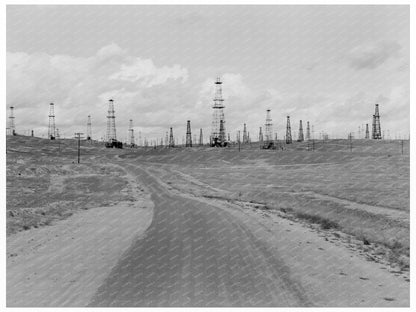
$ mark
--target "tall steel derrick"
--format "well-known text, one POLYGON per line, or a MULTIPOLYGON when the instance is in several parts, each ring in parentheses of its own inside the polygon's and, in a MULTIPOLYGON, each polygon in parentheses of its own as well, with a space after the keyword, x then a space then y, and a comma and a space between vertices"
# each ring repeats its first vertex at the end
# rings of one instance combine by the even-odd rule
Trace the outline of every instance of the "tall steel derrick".
MULTIPOLYGON (((135 145, 134 130, 133 125, 133 121, 131 118, 129 121, 129 130, 128 128, 129 134, 129 143, 131 147, 134 147, 135 145)), ((163 140, 162 141, 163 143, 163 140)))
POLYGON ((300 120, 299 128, 298 139, 297 141, 299 142, 303 142, 304 141, 304 137, 303 130, 302 120, 300 120))
POLYGON ((54 105, 54 103, 50 103, 49 118, 48 135, 48 139, 53 140, 55 140, 56 135, 55 122, 54 105))
POLYGON ((310 125, 308 120, 307 123, 307 129, 306 136, 306 140, 310 140, 311 139, 310 130, 310 125))
POLYGON ((211 135, 211 146, 217 146, 222 147, 227 145, 225 133, 224 105, 224 100, 222 96, 222 80, 218 77, 215 83, 216 91, 214 101, 214 105, 212 106, 213 110, 212 130, 211 135))
POLYGON ((169 137, 168 132, 166 132, 165 137, 165 145, 164 143, 165 147, 168 147, 169 143, 169 137))
POLYGON ((260 144, 262 145, 264 140, 263 136, 262 127, 259 127, 259 139, 258 139, 260 144))
POLYGON ((172 127, 170 127, 170 131, 169 142, 169 147, 174 147, 175 145, 175 143, 173 135, 173 131, 172 127))
POLYGON ((292 142, 291 128, 290 123, 290 116, 287 116, 287 120, 286 135, 286 144, 291 144, 292 142))
POLYGON ((15 127, 14 107, 12 105, 10 108, 9 121, 9 125, 7 131, 8 129, 7 135, 14 135, 16 134, 15 127))
POLYGON ((116 135, 115 117, 114 104, 113 100, 111 99, 110 98, 109 102, 107 120, 107 134, 106 132, 108 142, 112 142, 117 140, 116 135))
POLYGON ((92 128, 91 117, 92 116, 88 115, 87 124, 87 136, 86 138, 88 141, 92 140, 92 128))
POLYGON ((372 139, 382 139, 382 136, 380 122, 379 108, 379 104, 375 104, 375 113, 373 116, 372 139))
POLYGON ((241 143, 246 144, 248 143, 248 139, 247 132, 246 124, 244 122, 243 137, 243 142, 241 143))
POLYGON ((203 135, 202 128, 200 128, 200 132, 199 145, 202 146, 203 146, 203 135))
POLYGON ((370 125, 366 124, 365 139, 369 139, 370 138, 369 135, 369 126, 370 125))
POLYGON ((184 146, 188 147, 192 147, 192 138, 191 129, 190 120, 188 120, 187 123, 186 141, 186 145, 184 146))
POLYGON ((271 115, 271 111, 269 108, 266 113, 265 132, 263 146, 263 148, 267 149, 274 148, 273 133, 273 127, 271 115))

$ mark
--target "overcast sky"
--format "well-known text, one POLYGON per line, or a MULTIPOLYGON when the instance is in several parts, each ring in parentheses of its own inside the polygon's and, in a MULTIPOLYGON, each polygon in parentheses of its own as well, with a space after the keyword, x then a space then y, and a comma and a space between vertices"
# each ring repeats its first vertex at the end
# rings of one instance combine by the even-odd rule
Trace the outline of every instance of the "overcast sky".
POLYGON ((246 123, 252 139, 257 137, 260 126, 264 126, 267 109, 271 109, 274 128, 280 138, 284 135, 286 116, 290 114, 293 130, 297 132, 300 118, 314 125, 315 137, 322 131, 345 138, 350 130, 358 136, 358 127, 366 123, 371 124, 375 103, 380 104, 381 124, 382 130, 389 130, 392 138, 399 133, 403 136, 409 134, 409 6, 132 6, 9 6, 7 12, 7 107, 14 106, 17 133, 34 128, 36 135, 47 134, 49 102, 55 103, 56 124, 62 134, 68 138, 78 131, 86 132, 87 115, 92 115, 93 138, 99 139, 105 135, 108 99, 114 98, 118 139, 126 140, 129 119, 133 119, 137 139, 139 130, 147 138, 162 138, 171 125, 180 142, 186 131, 186 121, 191 120, 192 131, 197 134, 202 127, 206 138, 211 130, 212 109, 215 77, 222 76, 225 109, 226 129, 233 136, 246 123))

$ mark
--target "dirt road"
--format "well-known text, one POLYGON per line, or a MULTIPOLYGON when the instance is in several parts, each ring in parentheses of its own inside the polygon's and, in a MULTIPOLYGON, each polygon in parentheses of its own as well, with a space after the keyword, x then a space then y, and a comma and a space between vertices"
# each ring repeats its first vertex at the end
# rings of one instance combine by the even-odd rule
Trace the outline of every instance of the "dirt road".
POLYGON ((286 266, 270 254, 260 241, 254 237, 247 228, 226 211, 204 203, 172 194, 169 190, 143 170, 135 169, 151 192, 154 205, 154 214, 152 223, 145 236, 133 243, 95 295, 89 306, 304 306, 309 304, 300 285, 292 280, 286 266))
POLYGON ((273 210, 265 211, 256 203, 229 200, 221 196, 208 196, 202 191, 209 189, 211 195, 220 192, 216 188, 184 173, 176 166, 116 158, 105 158, 106 166, 125 172, 129 188, 125 189, 135 200, 126 204, 119 203, 112 207, 98 208, 76 213, 70 218, 50 227, 20 232, 8 238, 7 285, 7 306, 66 306, 116 307, 177 306, 265 306, 380 307, 409 306, 409 279, 402 272, 398 272, 384 264, 367 261, 364 254, 349 243, 343 243, 339 237, 343 234, 321 231, 283 217, 273 210))

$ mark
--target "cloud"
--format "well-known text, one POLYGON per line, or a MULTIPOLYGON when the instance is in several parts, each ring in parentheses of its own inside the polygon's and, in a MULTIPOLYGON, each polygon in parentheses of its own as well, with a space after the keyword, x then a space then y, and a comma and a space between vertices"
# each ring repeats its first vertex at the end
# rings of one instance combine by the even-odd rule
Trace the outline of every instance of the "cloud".
POLYGON ((128 64, 122 64, 120 71, 117 72, 110 76, 109 79, 126 81, 133 82, 141 81, 141 87, 151 87, 155 85, 164 84, 170 79, 174 79, 175 80, 180 79, 184 82, 186 82, 188 78, 188 70, 176 64, 171 67, 166 67, 166 66, 158 68, 155 66, 152 60, 148 59, 143 60, 139 58, 135 58, 133 61, 128 64))
POLYGON ((147 119, 143 118, 146 114, 154 116, 157 111, 167 110, 166 121, 180 103, 180 99, 172 99, 172 94, 184 87, 188 77, 188 70, 177 64, 170 66, 157 66, 151 59, 142 59, 136 56, 129 55, 128 51, 113 43, 98 50, 96 54, 89 57, 75 57, 67 55, 49 55, 45 53, 36 53, 30 54, 18 52, 7 52, 7 106, 15 106, 16 124, 17 129, 35 129, 37 134, 47 133, 49 102, 55 103, 56 123, 61 132, 67 136, 86 127, 87 116, 91 115, 93 119, 93 127, 96 131, 93 137, 100 138, 105 131, 108 98, 114 98, 117 124, 126 126, 130 118, 136 119, 136 125, 143 126, 151 120, 156 121, 154 117, 147 119))
POLYGON ((371 43, 354 47, 354 48, 349 51, 346 56, 350 66, 355 69, 372 69, 376 68, 384 63, 389 59, 398 56, 399 52, 401 48, 400 44, 394 41, 381 41, 379 42, 371 43))

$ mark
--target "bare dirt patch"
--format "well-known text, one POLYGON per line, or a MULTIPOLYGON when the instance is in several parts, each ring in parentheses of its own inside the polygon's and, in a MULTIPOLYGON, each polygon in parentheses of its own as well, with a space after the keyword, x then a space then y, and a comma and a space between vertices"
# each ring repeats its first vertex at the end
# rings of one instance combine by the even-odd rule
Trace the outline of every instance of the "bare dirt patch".
POLYGON ((143 234, 151 223, 153 212, 153 204, 149 199, 143 198, 142 202, 123 202, 111 207, 101 207, 79 212, 57 223, 53 226, 25 231, 7 237, 7 307, 29 307, 86 306, 97 289, 111 270, 123 253, 138 236, 143 234))

